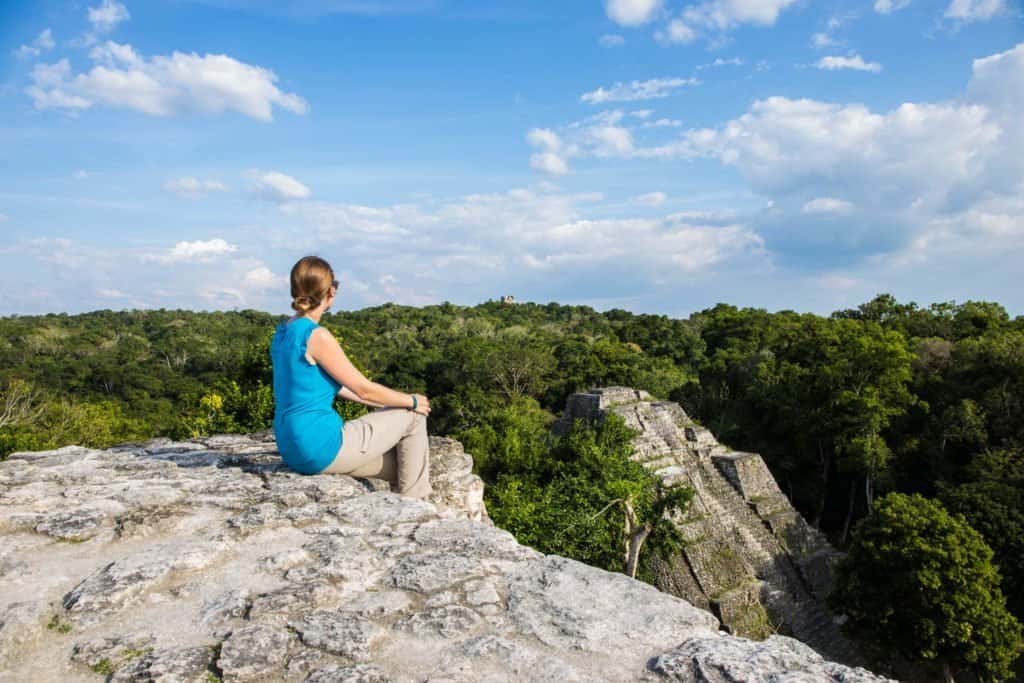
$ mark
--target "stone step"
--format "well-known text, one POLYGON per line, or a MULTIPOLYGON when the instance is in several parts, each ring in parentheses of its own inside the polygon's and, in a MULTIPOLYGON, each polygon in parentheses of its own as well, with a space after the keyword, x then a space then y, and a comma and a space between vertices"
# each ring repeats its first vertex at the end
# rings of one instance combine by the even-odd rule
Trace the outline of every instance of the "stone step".
POLYGON ((762 518, 767 517, 779 512, 787 511, 794 511, 788 499, 784 496, 767 496, 769 497, 747 500, 749 506, 762 518))

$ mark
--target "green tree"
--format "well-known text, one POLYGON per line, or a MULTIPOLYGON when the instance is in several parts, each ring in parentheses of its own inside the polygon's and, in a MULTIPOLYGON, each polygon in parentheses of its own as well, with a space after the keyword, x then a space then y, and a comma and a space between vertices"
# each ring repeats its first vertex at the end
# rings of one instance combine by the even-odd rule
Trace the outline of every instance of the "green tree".
POLYGON ((950 512, 963 514, 970 525, 981 533, 994 553, 994 560, 1001 574, 1003 591, 1006 595, 1008 608, 1020 619, 1024 614, 1024 488, 1012 486, 1000 481, 984 481, 965 484, 955 487, 940 487, 941 500, 950 512))
POLYGON ((999 587, 1000 576, 992 561, 993 551, 961 515, 950 515, 940 503, 916 494, 891 493, 877 500, 874 514, 858 523, 847 557, 837 567, 836 586, 829 598, 830 606, 848 616, 847 627, 851 633, 875 643, 885 650, 916 661, 939 663, 947 681, 953 681, 958 670, 970 670, 983 680, 1003 680, 1010 676, 1010 666, 1022 648, 1021 625, 1006 609, 1005 599, 999 587))
POLYGON ((681 548, 682 538, 671 518, 684 511, 694 492, 683 486, 661 488, 658 478, 630 457, 634 433, 618 415, 610 414, 596 425, 578 418, 567 432, 557 439, 544 432, 520 432, 515 448, 507 447, 500 462, 491 465, 497 481, 484 489, 495 524, 512 532, 520 542, 546 553, 556 553, 613 571, 620 571, 650 582, 644 551, 666 555, 681 548))

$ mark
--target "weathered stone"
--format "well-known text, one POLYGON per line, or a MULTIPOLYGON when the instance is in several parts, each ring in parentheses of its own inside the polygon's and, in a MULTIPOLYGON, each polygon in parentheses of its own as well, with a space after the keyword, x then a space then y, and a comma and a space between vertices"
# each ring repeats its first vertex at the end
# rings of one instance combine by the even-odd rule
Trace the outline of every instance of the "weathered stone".
POLYGON ((106 668, 116 668, 133 659, 152 652, 155 639, 151 634, 136 634, 132 635, 108 637, 88 640, 76 643, 72 648, 70 660, 84 664, 95 671, 106 668))
POLYGON ((109 680, 113 683, 209 683, 214 648, 210 646, 165 648, 147 652, 136 658, 132 659, 114 671, 109 680))
POLYGON ((756 643, 726 635, 697 637, 687 640, 669 652, 654 658, 650 666, 651 670, 672 680, 687 683, 771 683, 823 681, 833 681, 845 683, 867 683, 881 680, 863 668, 852 669, 826 661, 811 648, 792 638, 775 635, 756 643))
POLYGON ((219 657, 216 664, 223 673, 224 681, 244 681, 274 677, 281 669, 287 657, 291 635, 286 629, 263 624, 255 624, 235 630, 222 644, 219 657))
MULTIPOLYGON (((4 666, 20 650, 39 638, 43 630, 41 619, 45 605, 28 601, 14 601, 0 606, 0 666, 4 666)), ((59 626, 59 621, 54 623, 59 626)))
POLYGON ((412 633, 416 635, 438 635, 445 638, 450 638, 466 634, 471 631, 482 622, 481 617, 472 610, 463 606, 449 604, 430 609, 424 612, 417 612, 395 623, 395 627, 412 633))
POLYGON ((413 605, 413 599, 408 592, 393 590, 381 590, 373 589, 366 592, 357 594, 351 599, 339 605, 339 610, 370 618, 381 618, 405 612, 413 605))
POLYGON ((403 589, 427 593, 439 590, 459 581, 486 574, 486 570, 480 559, 442 552, 430 551, 406 556, 399 559, 387 575, 386 579, 388 585, 403 589))
MULTIPOLYGON (((336 475, 301 476, 282 465, 269 433, 202 438, 178 444, 165 438, 103 450, 69 447, 42 453, 22 453, 0 464, 0 674, 1 680, 83 683, 107 676, 109 681, 328 681, 462 682, 655 680, 648 662, 696 638, 719 643, 715 616, 633 579, 522 546, 486 517, 471 460, 455 441, 431 439, 431 472, 440 472, 431 501, 417 501, 386 490, 387 482, 336 475)), ((839 676, 846 670, 797 651, 795 664, 839 676)), ((754 643, 738 639, 724 642, 739 655, 756 652, 754 643)), ((724 596, 711 607, 734 609, 724 596)))
POLYGON ((118 608, 137 598, 174 570, 199 570, 211 564, 224 549, 223 544, 207 543, 188 543, 156 546, 137 554, 110 563, 91 574, 64 596, 63 606, 72 613, 90 613, 118 608))
POLYGON ((485 634, 470 638, 447 648, 442 654, 442 669, 448 673, 466 677, 476 675, 478 680, 527 680, 541 682, 565 682, 586 680, 573 666, 548 650, 533 649, 520 642, 491 634, 485 634))
POLYGON ((422 524, 414 532, 414 539, 422 545, 436 550, 475 556, 483 556, 514 560, 521 560, 542 557, 541 553, 517 543, 514 536, 507 531, 494 527, 481 530, 478 524, 467 518, 431 520, 422 524))
POLYGON ((549 554, 542 559, 528 563, 507 577, 509 585, 508 616, 518 631, 531 634, 550 647, 580 649, 592 652, 605 652, 608 644, 622 637, 638 650, 660 650, 688 636, 717 630, 718 621, 713 615, 682 600, 659 592, 653 587, 622 574, 604 571, 571 559, 549 554))
POLYGON ((333 665, 316 670, 306 679, 306 683, 387 683, 391 681, 379 667, 367 664, 359 664, 350 666, 333 665))
POLYGON ((289 626, 295 629, 305 645, 323 650, 329 653, 359 661, 369 661, 373 644, 385 637, 385 631, 369 620, 355 615, 332 612, 316 612, 296 621, 290 622, 289 626))
POLYGON ((64 540, 83 541, 95 536, 104 524, 113 525, 113 518, 125 509, 123 505, 110 501, 105 504, 95 504, 71 510, 59 510, 44 517, 35 527, 35 531, 64 540))
POLYGON ((209 626, 216 626, 245 617, 251 605, 250 592, 246 587, 225 592, 213 598, 203 602, 200 613, 200 623, 209 626))
POLYGON ((338 593, 329 584, 310 581, 305 585, 295 585, 254 596, 248 612, 248 619, 272 623, 284 624, 293 617, 325 605, 330 605, 338 600, 338 593))

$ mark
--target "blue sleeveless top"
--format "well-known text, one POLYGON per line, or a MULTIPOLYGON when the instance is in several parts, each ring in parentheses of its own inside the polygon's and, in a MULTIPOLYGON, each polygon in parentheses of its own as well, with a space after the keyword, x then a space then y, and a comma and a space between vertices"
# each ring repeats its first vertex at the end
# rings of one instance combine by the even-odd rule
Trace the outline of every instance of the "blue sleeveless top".
POLYGON ((333 400, 341 385, 317 364, 311 364, 305 357, 309 335, 320 325, 303 315, 290 323, 284 321, 278 324, 270 346, 270 353, 273 371, 273 389, 275 404, 273 427, 278 449, 285 463, 291 468, 303 474, 317 474, 331 464, 341 446, 343 420, 333 407, 333 400))

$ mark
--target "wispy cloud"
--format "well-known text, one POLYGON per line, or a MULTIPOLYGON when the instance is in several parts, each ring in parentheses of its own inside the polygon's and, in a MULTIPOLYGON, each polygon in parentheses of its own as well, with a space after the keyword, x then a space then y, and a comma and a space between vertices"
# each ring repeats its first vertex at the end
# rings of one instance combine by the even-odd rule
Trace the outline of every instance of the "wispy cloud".
POLYGON ((111 31, 120 23, 126 21, 130 18, 130 14, 126 6, 114 0, 105 0, 98 6, 88 8, 88 20, 95 32, 104 33, 111 31))
POLYGON ((608 88, 601 87, 580 96, 580 101, 592 104, 597 104, 614 101, 632 101, 645 100, 668 97, 676 90, 682 87, 698 85, 700 81, 695 78, 655 78, 644 81, 634 80, 628 83, 618 82, 608 88))
POLYGON ((865 62, 860 55, 854 54, 849 56, 828 56, 822 57, 816 64, 816 68, 824 70, 842 70, 844 69, 866 71, 876 73, 882 71, 882 65, 877 62, 865 62))
POLYGON ((282 202, 307 199, 312 195, 311 190, 305 185, 293 177, 277 171, 266 172, 253 169, 245 173, 252 180, 254 193, 258 196, 271 201, 282 202))
POLYGON ((757 2, 735 2, 731 0, 710 0, 701 3, 689 5, 671 18, 663 28, 656 32, 655 37, 662 42, 671 43, 689 43, 706 34, 720 35, 742 25, 773 25, 781 12, 794 4, 797 0, 761 0, 757 2))
POLYGON ((162 186, 165 191, 182 197, 193 198, 199 197, 211 193, 220 192, 220 193, 229 191, 229 187, 219 180, 202 180, 192 177, 185 177, 166 181, 162 186))
POLYGON ((1010 9, 1005 0, 952 0, 944 13, 944 17, 964 23, 969 23, 988 20, 1000 15, 1008 14, 1010 9))
POLYGON ((47 28, 40 33, 29 45, 22 45, 13 53, 17 58, 22 59, 37 57, 43 52, 52 49, 55 45, 51 29, 47 28))

